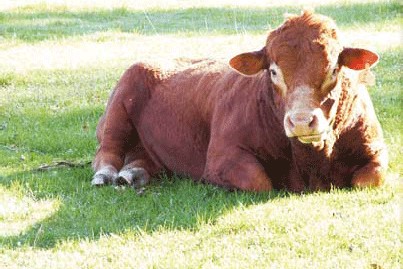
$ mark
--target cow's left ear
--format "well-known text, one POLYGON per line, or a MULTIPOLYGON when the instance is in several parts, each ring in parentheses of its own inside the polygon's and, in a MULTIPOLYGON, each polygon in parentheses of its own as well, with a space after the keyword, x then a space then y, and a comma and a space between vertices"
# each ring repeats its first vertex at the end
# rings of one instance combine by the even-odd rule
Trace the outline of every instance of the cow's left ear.
POLYGON ((267 68, 267 61, 265 51, 265 46, 262 50, 258 51, 243 53, 236 56, 231 59, 229 63, 232 68, 236 70, 242 74, 252 76, 250 75, 254 75, 258 73, 262 70, 267 68))
POLYGON ((342 65, 354 70, 362 70, 372 66, 378 62, 379 56, 374 52, 365 49, 355 48, 344 48, 342 52, 339 54, 339 58, 338 61, 339 65, 342 65))

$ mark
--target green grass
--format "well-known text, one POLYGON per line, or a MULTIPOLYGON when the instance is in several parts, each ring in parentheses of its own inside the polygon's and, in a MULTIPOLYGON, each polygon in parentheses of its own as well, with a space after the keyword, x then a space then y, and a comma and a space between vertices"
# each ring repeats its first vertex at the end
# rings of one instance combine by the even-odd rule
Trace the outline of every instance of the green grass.
MULTIPOLYGON (((260 33, 270 28, 274 28, 282 22, 284 13, 299 13, 302 7, 294 6, 262 8, 231 8, 227 7, 215 8, 197 8, 162 10, 158 9, 152 10, 130 10, 123 7, 110 10, 99 9, 95 10, 69 11, 65 6, 30 6, 14 10, 2 12, 0 16, 0 35, 8 39, 15 39, 27 42, 34 42, 44 40, 66 38, 110 30, 118 32, 136 33, 148 35, 161 34, 183 34, 187 35, 214 34, 260 33)), ((400 15, 403 7, 397 2, 392 1, 391 3, 378 3, 372 4, 358 3, 340 6, 336 4, 318 7, 317 11, 336 18, 340 28, 359 27, 376 29, 399 30, 400 15), (342 14, 339 9, 343 9, 342 14)))
POLYGON ((95 129, 110 92, 124 70, 133 62, 146 58, 161 59, 184 54, 197 57, 228 56, 238 53, 240 49, 258 48, 264 40, 265 31, 281 23, 283 12, 299 12, 299 7, 277 5, 271 8, 218 6, 210 7, 137 10, 123 7, 115 9, 75 9, 68 6, 37 4, 1 11, 0 17, 0 268, 303 268, 389 268, 399 268, 402 259, 400 210, 401 178, 403 169, 402 116, 403 99, 401 91, 402 49, 400 44, 387 44, 370 38, 381 33, 399 34, 402 8, 398 1, 369 3, 351 3, 320 5, 315 10, 334 18, 342 30, 347 32, 364 31, 370 33, 362 46, 370 45, 380 52, 381 60, 374 70, 378 83, 369 89, 389 147, 390 167, 385 186, 377 189, 355 190, 333 190, 329 192, 298 195, 275 191, 261 194, 226 191, 212 186, 195 183, 189 179, 162 175, 140 194, 131 189, 97 188, 90 187, 92 172, 89 166, 38 170, 41 165, 64 160, 83 165, 92 160, 96 148, 95 129))

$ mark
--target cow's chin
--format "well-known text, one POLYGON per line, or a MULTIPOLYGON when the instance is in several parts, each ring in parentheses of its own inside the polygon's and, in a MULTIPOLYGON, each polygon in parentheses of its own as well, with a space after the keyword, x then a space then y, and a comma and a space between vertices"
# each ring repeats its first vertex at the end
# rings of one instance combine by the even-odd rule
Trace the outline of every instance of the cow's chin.
POLYGON ((301 143, 306 144, 316 144, 322 142, 325 138, 325 134, 323 133, 319 134, 303 136, 300 136, 296 137, 301 143))

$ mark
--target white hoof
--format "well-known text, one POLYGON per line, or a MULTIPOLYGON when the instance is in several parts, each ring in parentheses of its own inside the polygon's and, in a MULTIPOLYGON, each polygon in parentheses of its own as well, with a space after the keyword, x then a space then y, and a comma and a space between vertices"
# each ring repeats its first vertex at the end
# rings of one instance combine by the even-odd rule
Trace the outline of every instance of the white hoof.
POLYGON ((117 175, 116 170, 112 167, 105 167, 96 172, 91 182, 92 185, 95 186, 100 186, 108 184, 115 184, 116 182, 117 175))
POLYGON ((94 176, 91 182, 91 185, 95 186, 99 186, 104 185, 108 183, 106 179, 106 176, 101 174, 99 174, 94 176))
POLYGON ((135 175, 132 170, 132 169, 128 170, 124 170, 120 171, 118 175, 117 182, 119 184, 125 184, 132 185, 133 183, 133 179, 135 175))
POLYGON ((150 180, 150 176, 148 172, 143 168, 134 167, 136 168, 131 168, 123 170, 119 172, 117 180, 116 180, 118 184, 126 184, 133 185, 135 188, 143 186, 147 184, 150 180))

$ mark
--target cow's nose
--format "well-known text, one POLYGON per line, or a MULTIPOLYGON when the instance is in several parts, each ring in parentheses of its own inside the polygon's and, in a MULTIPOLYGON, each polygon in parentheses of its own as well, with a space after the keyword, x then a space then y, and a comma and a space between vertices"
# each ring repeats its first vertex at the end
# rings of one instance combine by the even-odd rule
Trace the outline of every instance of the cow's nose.
POLYGON ((318 117, 315 113, 307 112, 293 112, 295 113, 290 113, 286 115, 285 124, 286 131, 288 131, 287 133, 292 134, 289 136, 299 136, 310 135, 316 133, 319 123, 318 117))

